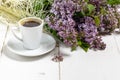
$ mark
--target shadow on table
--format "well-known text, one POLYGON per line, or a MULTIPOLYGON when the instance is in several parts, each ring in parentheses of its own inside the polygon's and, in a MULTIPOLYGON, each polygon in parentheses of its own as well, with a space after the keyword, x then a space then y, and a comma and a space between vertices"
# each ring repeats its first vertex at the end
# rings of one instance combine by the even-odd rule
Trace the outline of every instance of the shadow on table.
POLYGON ((6 46, 4 46, 3 51, 2 53, 7 57, 14 60, 21 61, 33 61, 40 60, 44 58, 49 57, 55 54, 56 50, 55 49, 50 52, 43 55, 32 57, 24 56, 18 55, 14 53, 12 53, 12 52, 8 50, 6 46))

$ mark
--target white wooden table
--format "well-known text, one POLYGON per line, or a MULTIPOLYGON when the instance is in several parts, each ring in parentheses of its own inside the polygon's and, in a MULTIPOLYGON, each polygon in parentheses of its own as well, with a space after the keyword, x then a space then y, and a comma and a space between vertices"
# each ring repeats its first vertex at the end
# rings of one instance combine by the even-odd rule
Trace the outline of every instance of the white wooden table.
POLYGON ((0 24, 0 55, 0 80, 120 80, 120 34, 111 34, 113 35, 103 37, 104 42, 106 42, 107 46, 106 50, 102 51, 95 51, 89 50, 86 54, 82 49, 78 48, 78 50, 73 52, 70 52, 70 48, 68 48, 63 45, 61 45, 61 52, 62 52, 64 57, 64 61, 59 63, 58 63, 51 61, 54 52, 51 53, 43 56, 32 58, 30 58, 19 56, 5 50, 4 47, 5 41, 9 38, 11 34, 9 33, 10 29, 6 25, 2 24, 0 24))
POLYGON ((10 32, 10 28, 5 25, 1 24, 0 25, 0 48, 1 52, 0 61, 0 80, 59 80, 59 63, 54 63, 56 62, 51 61, 52 56, 52 52, 51 54, 47 54, 43 56, 31 58, 27 57, 24 57, 16 55, 15 54, 5 50, 5 46, 4 43, 5 45, 7 38, 8 40, 11 34, 10 32))

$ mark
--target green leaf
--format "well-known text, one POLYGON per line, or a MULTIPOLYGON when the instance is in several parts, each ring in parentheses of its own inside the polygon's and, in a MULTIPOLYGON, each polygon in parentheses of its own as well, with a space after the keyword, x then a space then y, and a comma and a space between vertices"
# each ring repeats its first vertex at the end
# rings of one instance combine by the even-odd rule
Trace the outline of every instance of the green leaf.
POLYGON ((111 5, 116 5, 120 4, 120 0, 107 0, 107 3, 111 5))
POLYGON ((84 17, 84 15, 85 15, 83 11, 79 12, 75 12, 73 17, 84 17))
POLYGON ((104 15, 108 12, 104 9, 106 8, 101 7, 101 10, 100 11, 102 15, 104 15))
POLYGON ((82 45, 80 46, 86 53, 90 47, 90 45, 88 43, 82 42, 82 45))
POLYGON ((56 30, 51 29, 49 25, 47 24, 45 24, 44 27, 44 31, 45 31, 50 34, 57 40, 60 39, 58 40, 62 41, 62 38, 61 40, 59 35, 58 35, 56 30))
POLYGON ((88 4, 87 7, 90 15, 92 12, 93 11, 95 10, 95 6, 91 4, 88 4))
POLYGON ((89 0, 85 0, 85 2, 89 2, 89 0))
POLYGON ((99 26, 100 25, 100 21, 99 16, 94 16, 94 18, 96 26, 99 26))
POLYGON ((82 43, 81 40, 78 40, 77 43, 79 45, 83 44, 82 43))
POLYGON ((71 49, 71 51, 75 51, 76 49, 76 47, 74 45, 71 49))
POLYGON ((77 44, 78 42, 78 46, 79 46, 86 52, 87 52, 90 46, 88 43, 84 42, 79 39, 78 40, 77 44))

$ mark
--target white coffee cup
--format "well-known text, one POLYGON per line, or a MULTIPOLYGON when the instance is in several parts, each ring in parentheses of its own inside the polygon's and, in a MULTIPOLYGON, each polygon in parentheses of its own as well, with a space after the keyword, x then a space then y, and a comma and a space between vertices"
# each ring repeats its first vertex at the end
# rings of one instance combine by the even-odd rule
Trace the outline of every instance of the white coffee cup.
POLYGON ((42 36, 42 33, 44 21, 42 19, 35 17, 27 17, 22 19, 18 22, 19 28, 11 31, 13 32, 13 33, 15 37, 23 42, 23 47, 27 49, 35 49, 39 47, 40 45, 40 43, 42 39, 41 40, 42 36), (38 23, 41 24, 36 26, 30 27, 22 26, 26 23, 30 21, 33 21, 38 23), (19 36, 17 35, 20 34, 19 36))

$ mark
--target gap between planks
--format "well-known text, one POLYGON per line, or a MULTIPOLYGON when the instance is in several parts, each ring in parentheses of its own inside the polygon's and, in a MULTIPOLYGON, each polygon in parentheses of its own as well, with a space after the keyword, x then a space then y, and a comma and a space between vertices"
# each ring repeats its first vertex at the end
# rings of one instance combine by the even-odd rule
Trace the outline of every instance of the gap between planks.
POLYGON ((7 35, 9 29, 9 25, 7 25, 7 30, 6 30, 3 42, 2 47, 0 52, 1 52, 0 56, 2 56, 3 50, 5 43, 7 35))

